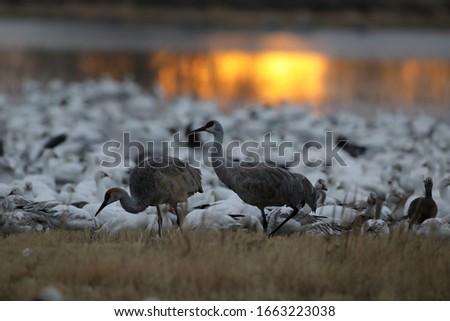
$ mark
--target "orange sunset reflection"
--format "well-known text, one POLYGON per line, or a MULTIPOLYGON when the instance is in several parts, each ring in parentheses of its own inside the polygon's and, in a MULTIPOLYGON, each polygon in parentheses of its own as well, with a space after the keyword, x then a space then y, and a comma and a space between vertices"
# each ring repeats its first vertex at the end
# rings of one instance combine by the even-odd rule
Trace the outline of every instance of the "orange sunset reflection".
POLYGON ((325 73, 327 69, 328 61, 326 56, 315 53, 302 53, 275 51, 253 52, 229 51, 216 51, 211 53, 181 54, 170 52, 160 52, 150 57, 149 65, 157 70, 156 81, 162 85, 167 95, 172 96, 182 93, 195 93, 200 99, 216 99, 220 102, 229 101, 230 97, 238 97, 269 104, 276 104, 283 100, 294 102, 309 102, 319 105, 324 97, 325 87, 325 73))
POLYGON ((411 58, 393 59, 360 58, 327 56, 309 51, 287 51, 272 50, 255 52, 226 50, 202 52, 187 52, 165 51, 135 53, 123 52, 61 52, 12 50, 0 52, 0 65, 3 76, 0 80, 0 88, 9 92, 18 92, 26 79, 35 79, 45 82, 54 79, 65 81, 81 81, 87 78, 97 78, 105 76, 120 80, 130 77, 145 88, 151 88, 156 85, 162 85, 168 98, 176 97, 181 94, 193 94, 199 98, 217 101, 222 108, 232 108, 244 106, 254 102, 279 106, 280 101, 286 100, 292 103, 311 103, 314 113, 322 113, 337 110, 342 107, 353 109, 372 107, 397 108, 413 111, 424 109, 433 114, 448 113, 450 102, 450 61, 442 59, 415 59, 411 58))

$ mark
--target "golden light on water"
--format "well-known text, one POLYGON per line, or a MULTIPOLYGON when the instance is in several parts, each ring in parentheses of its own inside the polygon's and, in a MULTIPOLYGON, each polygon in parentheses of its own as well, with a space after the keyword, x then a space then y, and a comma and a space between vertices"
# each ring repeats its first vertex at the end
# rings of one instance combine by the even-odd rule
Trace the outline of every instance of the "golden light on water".
POLYGON ((324 56, 317 54, 308 54, 269 52, 260 55, 257 60, 256 77, 261 100, 275 103, 281 99, 285 99, 296 102, 310 102, 318 105, 323 99, 325 91, 325 74, 327 67, 327 60, 324 56))
POLYGON ((119 80, 130 77, 147 89, 155 85, 162 85, 168 98, 176 97, 182 94, 193 94, 200 98, 216 101, 223 107, 241 107, 253 102, 278 106, 280 101, 286 100, 292 103, 311 103, 314 112, 325 112, 343 107, 355 109, 369 107, 401 108, 413 111, 427 108, 427 112, 438 114, 443 111, 447 113, 450 102, 450 64, 448 60, 438 59, 389 59, 334 57, 308 51, 234 51, 230 50, 189 52, 160 51, 148 53, 60 52, 26 52, 14 50, 0 53, 0 65, 3 76, 0 80, 0 89, 18 93, 25 79, 37 79, 45 82, 54 79, 60 79, 64 81, 80 81, 84 79, 102 77, 106 75, 119 80))
POLYGON ((325 78, 328 62, 327 56, 315 53, 302 53, 275 51, 253 52, 229 51, 217 51, 203 54, 180 54, 168 52, 161 52, 154 55, 150 58, 149 64, 157 70, 157 80, 163 87, 167 95, 174 96, 181 93, 194 93, 203 99, 218 99, 219 101, 230 100, 230 97, 238 97, 270 104, 276 104, 283 100, 294 102, 310 102, 317 105, 322 101, 326 89, 325 78))

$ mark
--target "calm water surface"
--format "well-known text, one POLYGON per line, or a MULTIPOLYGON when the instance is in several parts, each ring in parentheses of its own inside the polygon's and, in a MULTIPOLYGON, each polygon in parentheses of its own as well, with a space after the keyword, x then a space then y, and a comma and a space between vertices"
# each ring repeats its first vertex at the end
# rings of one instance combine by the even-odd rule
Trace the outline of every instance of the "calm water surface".
POLYGON ((258 103, 276 105, 283 101, 295 103, 309 103, 316 112, 336 111, 343 108, 369 113, 373 108, 400 109, 413 112, 421 109, 450 120, 450 32, 441 31, 375 30, 296 30, 292 31, 218 30, 135 24, 26 20, 0 20, 0 89, 16 93, 25 79, 78 81, 107 75, 116 79, 130 77, 146 88, 161 84, 168 99, 183 94, 192 94, 202 99, 217 100, 221 106, 234 108, 258 103))

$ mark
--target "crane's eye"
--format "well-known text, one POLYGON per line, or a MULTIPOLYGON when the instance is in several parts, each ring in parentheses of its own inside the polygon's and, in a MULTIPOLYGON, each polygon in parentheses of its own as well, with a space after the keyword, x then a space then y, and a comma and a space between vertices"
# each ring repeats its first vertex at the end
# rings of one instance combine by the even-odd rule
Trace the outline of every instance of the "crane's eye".
POLYGON ((206 125, 205 127, 209 128, 214 126, 214 121, 209 121, 206 125))

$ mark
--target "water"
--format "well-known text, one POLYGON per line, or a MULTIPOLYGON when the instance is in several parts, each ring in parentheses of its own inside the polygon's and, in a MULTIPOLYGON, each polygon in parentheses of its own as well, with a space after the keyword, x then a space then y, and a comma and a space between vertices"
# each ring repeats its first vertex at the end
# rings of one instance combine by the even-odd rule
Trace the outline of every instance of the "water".
POLYGON ((192 94, 202 99, 216 100, 224 108, 234 108, 258 103, 275 106, 284 101, 311 105, 315 112, 335 111, 343 108, 365 113, 377 108, 398 109, 413 112, 420 110, 450 119, 450 32, 417 30, 305 30, 283 31, 233 30, 208 30, 178 26, 156 26, 141 24, 102 23, 69 21, 11 20, 0 20, 0 89, 16 94, 25 79, 46 81, 57 78, 66 81, 78 81, 107 75, 116 79, 130 77, 146 88, 161 84, 168 99, 183 94, 192 94))

